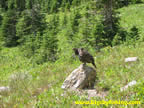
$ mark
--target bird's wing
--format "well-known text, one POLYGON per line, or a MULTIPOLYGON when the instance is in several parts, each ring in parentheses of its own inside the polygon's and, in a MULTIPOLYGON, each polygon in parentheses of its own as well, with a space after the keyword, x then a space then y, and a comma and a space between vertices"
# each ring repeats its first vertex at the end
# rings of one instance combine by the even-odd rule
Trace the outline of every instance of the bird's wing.
POLYGON ((85 52, 83 56, 87 62, 93 62, 94 61, 93 57, 90 53, 86 52, 86 54, 85 52))

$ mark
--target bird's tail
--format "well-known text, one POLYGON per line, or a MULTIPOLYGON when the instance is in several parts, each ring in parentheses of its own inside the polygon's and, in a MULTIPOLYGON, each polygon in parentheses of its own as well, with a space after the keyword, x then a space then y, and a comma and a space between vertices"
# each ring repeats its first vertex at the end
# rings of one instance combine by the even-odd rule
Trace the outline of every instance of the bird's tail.
POLYGON ((94 62, 92 62, 93 65, 96 69, 96 66, 94 62))

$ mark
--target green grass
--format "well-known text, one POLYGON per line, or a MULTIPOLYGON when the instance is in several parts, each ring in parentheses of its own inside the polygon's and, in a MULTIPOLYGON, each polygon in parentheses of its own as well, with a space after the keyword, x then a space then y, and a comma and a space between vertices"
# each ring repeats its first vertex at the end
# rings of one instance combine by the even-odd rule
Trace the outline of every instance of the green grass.
POLYGON ((121 26, 125 28, 126 30, 132 28, 132 26, 137 26, 139 28, 139 32, 142 38, 144 39, 144 25, 143 21, 144 17, 144 4, 133 4, 135 5, 130 5, 127 7, 122 8, 119 10, 121 14, 120 15, 121 19, 121 23, 120 21, 121 26))
MULTIPOLYGON (((60 60, 55 63, 46 63, 42 65, 38 65, 34 64, 28 58, 23 58, 17 47, 10 49, 6 49, 2 50, 2 56, 0 64, 1 68, 0 69, 1 78, 0 83, 1 86, 5 86, 9 85, 12 89, 10 92, 4 95, 1 94, 2 97, 0 99, 2 107, 11 107, 9 106, 21 108, 25 107, 30 108, 34 106, 38 106, 42 108, 47 107, 66 107, 64 108, 71 107, 76 107, 74 102, 80 100, 86 100, 88 96, 84 95, 80 96, 74 93, 69 93, 71 92, 66 93, 65 91, 60 88, 64 80, 74 69, 80 65, 80 61, 73 61, 71 62, 60 60), (9 77, 14 73, 17 75, 16 80, 9 77), (28 76, 23 78, 24 77, 18 76, 23 74, 28 76)), ((108 47, 103 49, 98 53, 92 53, 96 56, 97 74, 98 78, 98 82, 94 87, 100 92, 107 88, 108 90, 108 96, 104 99, 113 100, 140 100, 142 103, 144 99, 143 95, 144 95, 143 88, 144 90, 144 72, 143 74, 144 66, 143 68, 144 62, 143 56, 144 50, 144 42, 135 47, 129 46, 125 46, 123 45, 112 48, 108 47), (132 80, 136 80, 138 82, 136 86, 130 88, 124 92, 120 92, 120 88, 124 86, 132 80), (124 60, 127 57, 132 57, 136 55, 139 59, 139 61, 132 63, 125 63, 124 60)), ((89 105, 87 106, 83 105, 83 107, 94 107, 97 105, 89 105)), ((92 98, 97 100, 101 100, 103 99, 97 98, 92 98)), ((79 104, 77 107, 82 107, 79 104)), ((103 107, 107 107, 104 104, 103 107)))
MULTIPOLYGON (((87 100, 87 95, 78 95, 75 93, 67 92, 61 89, 61 86, 66 77, 76 68, 81 64, 78 59, 72 61, 70 57, 63 58, 54 63, 46 63, 42 65, 37 65, 30 59, 23 57, 22 52, 19 51, 18 48, 3 48, 0 54, 0 86, 11 86, 11 91, 7 93, 0 93, 0 107, 9 108, 30 108, 34 107, 39 108, 50 108, 54 107, 61 108, 67 108, 71 107, 73 108, 77 107, 79 108, 83 107, 86 108, 105 107, 103 108, 112 107, 117 108, 121 107, 123 108, 127 106, 124 105, 102 105, 98 106, 94 105, 77 105, 73 102, 78 101, 82 101, 87 100)), ((135 47, 122 45, 111 48, 112 47, 107 47, 103 49, 98 53, 95 52, 90 49, 90 51, 95 57, 97 68, 97 72, 98 82, 95 86, 96 90, 100 92, 104 91, 106 89, 108 90, 108 94, 104 100, 121 100, 125 101, 136 100, 142 101, 140 102, 143 103, 144 99, 144 59, 143 55, 144 53, 144 43, 139 43, 135 47), (132 87, 123 92, 120 92, 120 88, 132 81, 132 80, 136 80, 138 84, 132 87), (124 60, 127 57, 133 57, 136 56, 139 58, 139 61, 131 63, 125 63, 124 60)), ((139 4, 137 5, 132 5, 123 8, 119 10, 121 13, 121 25, 126 29, 130 29, 134 24, 139 28, 141 37, 144 37, 144 30, 143 32, 144 26, 143 22, 144 14, 144 4, 139 4)), ((136 108, 144 107, 144 105, 142 104, 140 105, 128 105, 127 107, 136 108)), ((93 100, 103 100, 103 99, 94 96, 93 100)))

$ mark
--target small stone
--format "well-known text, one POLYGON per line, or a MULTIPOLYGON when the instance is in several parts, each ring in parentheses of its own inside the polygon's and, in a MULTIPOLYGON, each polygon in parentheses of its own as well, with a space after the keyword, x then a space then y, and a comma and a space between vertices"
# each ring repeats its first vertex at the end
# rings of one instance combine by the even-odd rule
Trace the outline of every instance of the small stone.
POLYGON ((134 80, 130 82, 125 86, 120 89, 122 91, 124 91, 128 89, 128 87, 135 85, 136 85, 137 82, 134 80))
POLYGON ((2 86, 4 87, 0 87, 0 92, 7 92, 11 89, 7 86, 7 87, 2 86))
POLYGON ((125 62, 133 62, 138 60, 138 57, 127 57, 129 58, 125 58, 125 62))

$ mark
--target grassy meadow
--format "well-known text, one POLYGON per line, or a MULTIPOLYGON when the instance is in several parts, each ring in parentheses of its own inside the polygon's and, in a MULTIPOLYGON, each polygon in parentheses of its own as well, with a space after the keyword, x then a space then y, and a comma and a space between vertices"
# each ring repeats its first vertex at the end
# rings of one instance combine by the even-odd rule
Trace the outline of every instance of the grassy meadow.
MULTIPOLYGON (((60 88, 66 77, 75 69, 82 63, 76 57, 73 61, 70 55, 66 58, 63 57, 54 63, 45 63, 41 65, 37 65, 33 60, 34 59, 29 59, 23 56, 21 51, 17 47, 11 48, 2 48, 0 55, 0 86, 10 86, 10 91, 5 93, 0 94, 0 108, 83 108, 96 108, 101 107, 108 108, 106 107, 117 108, 143 108, 144 106, 144 46, 144 42, 137 43, 135 47, 131 45, 128 46, 124 44, 119 46, 102 48, 100 52, 96 52, 90 49, 91 54, 95 57, 95 61, 97 66, 97 71, 96 69, 98 80, 95 86, 96 90, 99 92, 107 91, 107 96, 103 99, 98 97, 90 98, 93 100, 99 100, 97 101, 106 100, 114 100, 133 101, 138 100, 142 103, 139 105, 99 105, 101 106, 95 105, 76 105, 75 101, 82 101, 87 100, 87 94, 81 95, 77 95, 76 93, 66 92, 60 88), (126 91, 121 92, 119 88, 123 87, 133 80, 137 81, 136 85, 127 89, 126 91), (138 61, 130 63, 125 63, 124 60, 128 57, 138 57, 138 61)), ((136 5, 132 5, 120 9, 121 14, 121 20, 120 24, 125 28, 123 29, 128 29, 132 27, 132 25, 136 25, 140 29, 140 33, 141 37, 144 37, 144 23, 142 23, 144 16, 144 4, 140 4, 136 5)), ((87 64, 91 66, 91 64, 87 64)))

